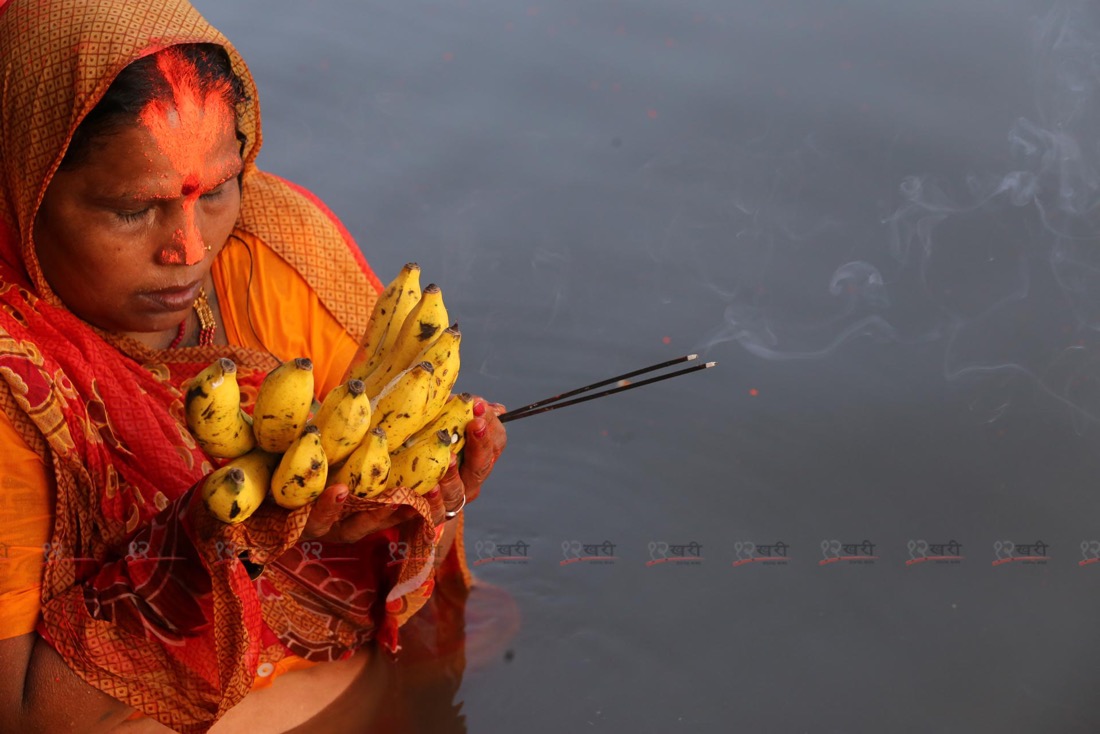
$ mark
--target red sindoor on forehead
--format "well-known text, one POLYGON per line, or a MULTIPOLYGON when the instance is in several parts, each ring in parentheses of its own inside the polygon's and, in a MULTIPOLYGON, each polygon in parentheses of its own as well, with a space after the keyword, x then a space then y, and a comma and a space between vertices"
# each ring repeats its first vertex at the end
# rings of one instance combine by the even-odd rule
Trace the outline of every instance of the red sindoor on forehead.
POLYGON ((217 149, 227 131, 231 131, 235 122, 234 112, 228 102, 229 83, 221 80, 210 83, 207 90, 202 90, 197 67, 177 50, 170 48, 158 54, 156 62, 171 91, 172 100, 156 99, 149 102, 140 113, 139 119, 153 137, 159 150, 168 160, 171 166, 183 179, 181 194, 183 198, 183 227, 175 232, 171 243, 165 243, 166 254, 161 260, 175 264, 188 264, 200 263, 206 251, 196 217, 196 202, 204 182, 209 186, 220 179, 222 172, 214 168, 211 154, 217 149))
POLYGON ((199 187, 199 181, 197 177, 192 174, 186 177, 181 188, 181 194, 186 197, 195 193, 199 187))
POLYGON ((229 81, 219 80, 211 82, 206 90, 201 89, 198 68, 177 50, 170 48, 156 55, 156 63, 171 91, 172 100, 156 99, 149 102, 140 113, 139 119, 154 138, 160 151, 170 162, 172 166, 185 180, 184 188, 198 189, 200 182, 217 178, 221 172, 212 169, 212 162, 208 160, 210 153, 217 148, 227 130, 232 130, 235 123, 235 114, 228 101, 229 81))

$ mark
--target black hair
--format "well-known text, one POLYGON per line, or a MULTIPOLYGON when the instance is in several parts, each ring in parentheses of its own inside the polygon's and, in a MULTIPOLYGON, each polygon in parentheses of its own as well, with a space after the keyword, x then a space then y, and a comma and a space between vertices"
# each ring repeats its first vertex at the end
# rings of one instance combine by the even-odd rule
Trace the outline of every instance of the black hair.
MULTIPOLYGON (((60 167, 68 171, 79 166, 97 141, 136 121, 143 108, 150 102, 157 99, 171 99, 172 92, 167 81, 156 65, 156 53, 139 59, 125 67, 114 80, 103 97, 82 121, 74 133, 60 167)), ((237 110, 249 100, 243 81, 233 72, 229 57, 223 48, 215 44, 184 44, 170 47, 172 51, 178 52, 196 68, 199 90, 208 91, 221 87, 224 91, 225 101, 237 110)), ((237 135, 243 149, 246 137, 238 130, 237 135)))

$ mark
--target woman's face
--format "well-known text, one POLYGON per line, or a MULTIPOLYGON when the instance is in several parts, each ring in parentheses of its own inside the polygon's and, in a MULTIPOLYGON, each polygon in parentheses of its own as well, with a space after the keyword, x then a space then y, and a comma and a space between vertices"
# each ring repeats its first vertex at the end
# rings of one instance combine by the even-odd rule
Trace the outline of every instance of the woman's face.
POLYGON ((36 250, 46 281, 66 306, 80 318, 104 330, 136 336, 174 330, 185 319, 214 260, 232 230, 240 209, 239 175, 242 165, 235 129, 235 116, 228 103, 219 101, 202 108, 153 102, 137 121, 93 142, 82 162, 72 169, 58 171, 49 185, 35 222, 34 235, 36 250))

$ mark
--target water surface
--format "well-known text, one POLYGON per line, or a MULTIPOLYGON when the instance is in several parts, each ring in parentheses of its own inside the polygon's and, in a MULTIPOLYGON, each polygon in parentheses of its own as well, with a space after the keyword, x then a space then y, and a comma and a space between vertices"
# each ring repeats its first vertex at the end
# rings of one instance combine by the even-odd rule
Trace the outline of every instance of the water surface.
POLYGON ((342 217, 385 282, 409 259, 442 288, 464 334, 462 387, 513 405, 691 351, 722 364, 715 370, 510 425, 510 445, 482 499, 468 509, 468 554, 478 576, 511 595, 522 623, 512 637, 489 621, 501 597, 469 610, 472 643, 460 685, 433 689, 429 716, 436 731, 1094 732, 1100 719, 1091 689, 1100 530, 1097 484, 1098 389, 1097 106, 1100 24, 1085 2, 824 0, 545 3, 203 0, 197 6, 241 48, 260 85, 266 141, 260 165, 313 189, 342 217), (578 546, 612 543, 608 562, 576 561, 578 546), (787 563, 767 565, 751 545, 788 545, 787 563), (930 547, 958 542, 957 562, 928 560, 930 547), (687 562, 670 561, 671 549, 695 543, 701 553, 687 562), (845 545, 875 558, 835 560, 845 545))

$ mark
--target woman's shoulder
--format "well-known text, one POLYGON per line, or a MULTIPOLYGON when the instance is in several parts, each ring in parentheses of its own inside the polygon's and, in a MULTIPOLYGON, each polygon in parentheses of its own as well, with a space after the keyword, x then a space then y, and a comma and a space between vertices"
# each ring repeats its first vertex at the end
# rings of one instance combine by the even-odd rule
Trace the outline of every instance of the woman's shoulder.
POLYGON ((281 359, 307 355, 314 363, 315 375, 324 392, 340 381, 358 346, 358 334, 350 333, 297 269, 261 239, 245 231, 236 231, 219 254, 212 271, 224 328, 229 343, 269 352, 281 359))
POLYGON ((381 283, 367 263, 355 240, 341 222, 321 200, 305 188, 267 172, 252 169, 244 178, 239 229, 255 236, 299 273, 335 317, 352 333, 363 333, 375 302, 382 289, 381 283))

